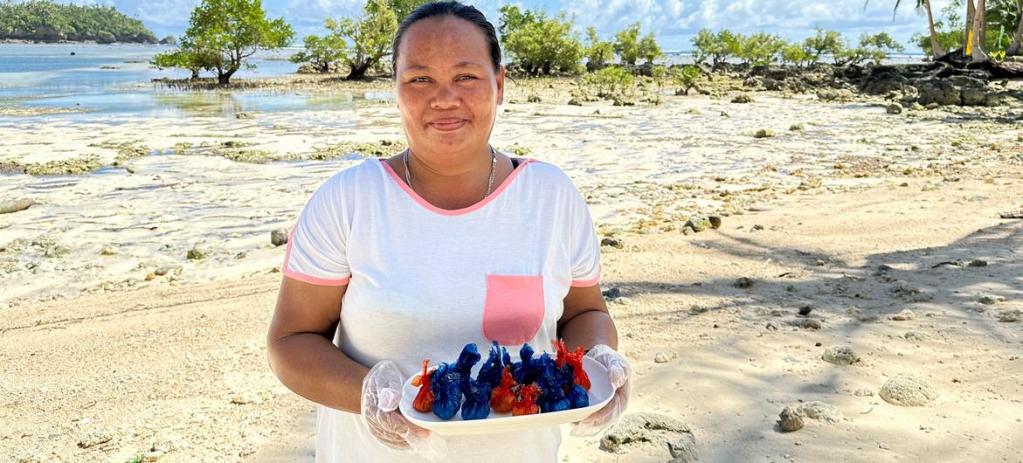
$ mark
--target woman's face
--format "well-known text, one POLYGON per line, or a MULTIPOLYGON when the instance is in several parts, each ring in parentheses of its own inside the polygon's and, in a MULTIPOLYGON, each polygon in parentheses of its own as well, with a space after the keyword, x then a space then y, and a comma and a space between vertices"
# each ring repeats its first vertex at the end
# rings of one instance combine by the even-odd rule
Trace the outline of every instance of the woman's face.
POLYGON ((450 16, 421 19, 408 29, 399 44, 399 56, 396 72, 396 94, 403 125, 413 151, 424 151, 438 155, 462 153, 481 149, 487 145, 495 117, 497 105, 502 102, 505 70, 495 72, 484 33, 470 22, 450 16))

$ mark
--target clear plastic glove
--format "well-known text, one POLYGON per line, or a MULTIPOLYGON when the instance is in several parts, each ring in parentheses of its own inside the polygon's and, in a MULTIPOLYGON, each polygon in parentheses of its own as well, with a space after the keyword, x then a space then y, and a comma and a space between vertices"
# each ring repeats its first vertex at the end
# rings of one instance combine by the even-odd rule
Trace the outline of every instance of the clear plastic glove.
POLYGON ((630 382, 632 375, 632 369, 627 360, 613 349, 606 345, 601 344, 593 347, 586 355, 603 365, 608 371, 609 381, 615 391, 611 400, 603 407, 578 423, 571 429, 571 435, 579 437, 593 436, 618 420, 624 413, 628 405, 630 394, 630 382))
POLYGON ((361 413, 371 434, 382 444, 398 450, 410 450, 428 461, 439 461, 447 455, 446 441, 440 436, 409 422, 398 409, 401 398, 401 393, 405 378, 394 362, 386 360, 378 363, 372 367, 364 379, 362 388, 361 413))

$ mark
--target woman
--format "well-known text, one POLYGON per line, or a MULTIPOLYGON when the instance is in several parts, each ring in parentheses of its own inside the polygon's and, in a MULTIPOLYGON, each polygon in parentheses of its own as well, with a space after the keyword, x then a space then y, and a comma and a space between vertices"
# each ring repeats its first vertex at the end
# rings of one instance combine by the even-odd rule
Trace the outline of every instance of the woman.
POLYGON ((485 436, 441 437, 410 424, 396 409, 404 379, 421 369, 421 360, 453 361, 467 342, 486 347, 492 339, 513 347, 528 342, 539 350, 551 350, 551 341, 561 336, 569 347, 582 346, 609 369, 617 393, 610 404, 574 427, 574 434, 591 435, 618 417, 627 405, 630 367, 615 351, 618 336, 599 289, 599 247, 585 203, 565 174, 550 164, 507 156, 492 149, 488 142, 506 81, 494 28, 477 9, 454 2, 423 5, 401 23, 393 44, 396 99, 410 149, 388 160, 372 159, 338 173, 318 189, 303 210, 289 240, 281 289, 268 336, 268 353, 273 371, 288 388, 318 404, 316 461, 390 462, 447 459, 454 461, 555 461, 561 437, 557 427, 485 436))

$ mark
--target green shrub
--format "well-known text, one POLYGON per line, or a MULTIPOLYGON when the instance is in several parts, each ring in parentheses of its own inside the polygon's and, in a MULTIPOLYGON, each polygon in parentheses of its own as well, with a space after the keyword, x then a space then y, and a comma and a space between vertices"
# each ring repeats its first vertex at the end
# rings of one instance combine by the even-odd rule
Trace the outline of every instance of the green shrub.
POLYGON ((314 35, 309 35, 304 38, 304 42, 305 50, 299 52, 289 58, 292 63, 303 63, 308 62, 319 72, 328 72, 331 64, 342 60, 346 55, 346 50, 347 46, 343 39, 337 34, 328 34, 322 37, 314 35))
POLYGON ((604 41, 600 40, 595 27, 591 26, 587 28, 587 35, 588 43, 585 50, 586 64, 588 70, 598 70, 608 65, 614 57, 614 51, 613 44, 609 41, 604 41))
POLYGON ((598 96, 603 97, 610 97, 625 94, 631 92, 635 83, 635 78, 632 73, 621 67, 615 66, 610 66, 596 72, 588 74, 584 77, 584 82, 587 86, 594 87, 598 96))
POLYGON ((535 76, 562 73, 576 74, 580 71, 580 62, 584 53, 584 48, 576 33, 572 32, 572 24, 562 15, 549 19, 542 11, 523 11, 513 5, 506 5, 500 8, 502 15, 500 23, 501 39, 505 49, 511 56, 514 62, 526 74, 535 76))
POLYGON ((844 41, 840 33, 836 31, 831 31, 818 28, 814 35, 805 39, 803 47, 805 52, 808 56, 808 64, 812 65, 820 62, 820 58, 826 55, 835 56, 845 49, 844 41))
POLYGON ((728 59, 738 57, 741 46, 741 35, 737 35, 726 29, 724 29, 715 34, 706 29, 701 29, 692 41, 694 46, 695 58, 698 63, 704 63, 709 59, 713 67, 717 67, 728 59))
POLYGON ((663 54, 652 33, 640 39, 640 23, 637 22, 630 25, 616 34, 613 46, 614 50, 618 55, 622 64, 634 66, 639 59, 644 59, 646 63, 652 63, 656 59, 662 56, 663 54))
POLYGON ((326 28, 330 31, 331 43, 343 42, 348 44, 341 58, 350 70, 346 78, 350 80, 360 79, 364 77, 368 71, 378 65, 384 56, 390 55, 392 39, 397 30, 398 22, 396 13, 391 8, 389 3, 383 0, 368 0, 364 8, 364 16, 358 19, 348 18, 342 18, 338 20, 329 19, 325 21, 326 28))
POLYGON ((806 49, 801 45, 797 43, 789 43, 783 47, 780 54, 782 62, 798 66, 802 66, 809 63, 810 59, 810 56, 806 49))
POLYGON ((767 65, 777 60, 778 56, 786 44, 784 40, 775 35, 759 32, 746 37, 741 37, 738 57, 746 64, 757 66, 767 65))
MULTIPOLYGON (((672 82, 679 88, 684 95, 688 95, 690 90, 698 85, 698 83, 702 76, 702 72, 698 67, 690 65, 685 65, 685 66, 673 68, 671 71, 672 82)), ((676 95, 680 92, 676 91, 676 95)))

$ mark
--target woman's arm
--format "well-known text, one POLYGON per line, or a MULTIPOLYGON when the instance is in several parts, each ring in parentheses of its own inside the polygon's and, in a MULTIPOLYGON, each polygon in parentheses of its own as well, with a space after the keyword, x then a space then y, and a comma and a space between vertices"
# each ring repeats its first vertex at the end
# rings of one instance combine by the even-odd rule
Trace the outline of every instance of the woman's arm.
POLYGON ((604 344, 616 350, 618 346, 617 330, 610 316, 598 284, 587 287, 570 287, 569 291, 564 300, 564 309, 563 314, 558 323, 558 334, 565 342, 568 349, 574 350, 576 346, 581 346, 587 350, 598 344, 604 344))
POLYGON ((341 300, 348 286, 320 286, 284 277, 267 338, 267 351, 271 369, 286 387, 305 398, 331 408, 358 414, 360 410, 362 382, 369 369, 351 359, 331 342, 340 316, 341 300))

